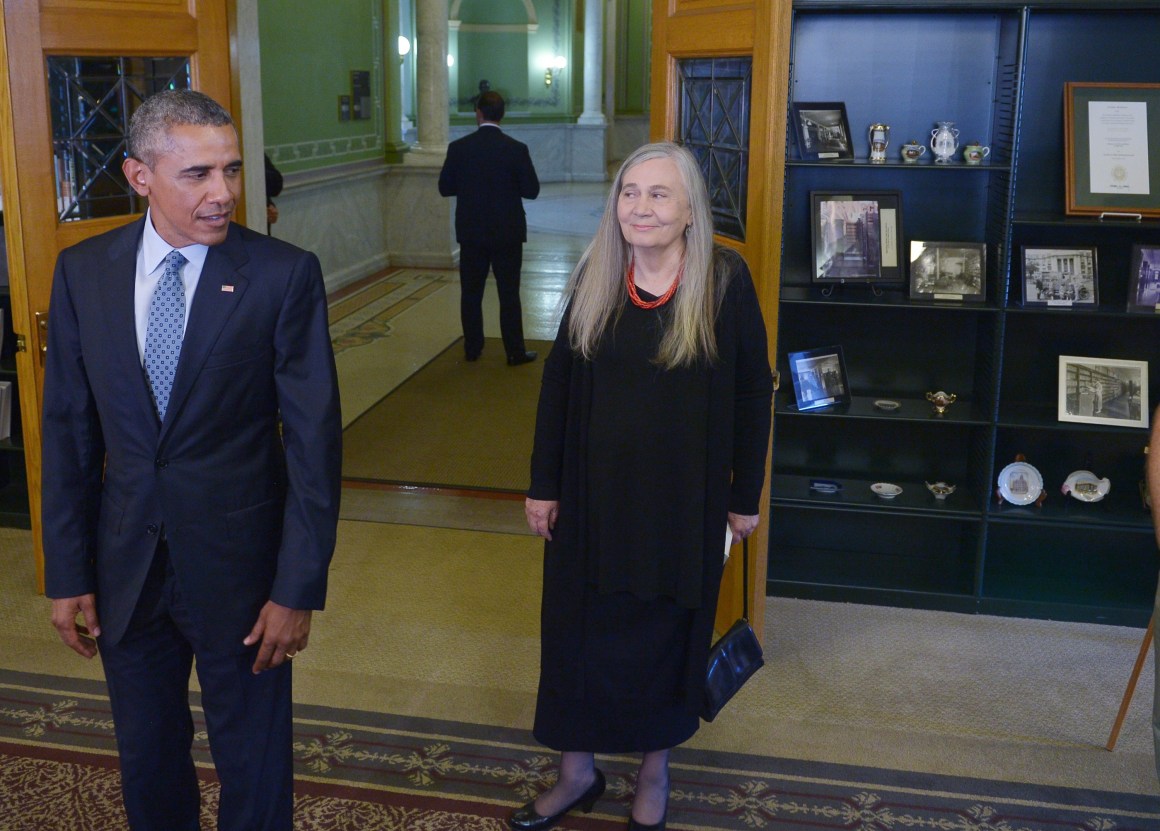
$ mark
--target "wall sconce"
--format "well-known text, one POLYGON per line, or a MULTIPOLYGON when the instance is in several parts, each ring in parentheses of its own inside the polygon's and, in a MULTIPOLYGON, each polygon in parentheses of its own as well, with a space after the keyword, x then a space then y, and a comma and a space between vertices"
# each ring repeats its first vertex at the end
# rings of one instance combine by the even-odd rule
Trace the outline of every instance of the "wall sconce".
POLYGON ((558 74, 566 65, 566 59, 562 56, 555 56, 548 61, 545 71, 544 82, 546 87, 550 87, 555 80, 558 74))
POLYGON ((399 35, 397 41, 397 49, 400 61, 400 64, 402 64, 406 55, 411 51, 411 44, 408 38, 402 35, 399 35))

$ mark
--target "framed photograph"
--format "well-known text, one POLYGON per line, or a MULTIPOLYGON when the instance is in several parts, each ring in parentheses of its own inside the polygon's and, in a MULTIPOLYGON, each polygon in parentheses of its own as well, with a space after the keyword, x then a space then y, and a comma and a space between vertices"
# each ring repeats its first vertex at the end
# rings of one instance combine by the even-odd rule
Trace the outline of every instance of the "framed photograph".
POLYGON ((790 353, 789 362, 798 410, 802 411, 849 403, 850 395, 843 355, 840 345, 790 353))
POLYGON ((793 102, 792 109, 794 130, 802 160, 853 160, 853 147, 844 102, 793 102))
POLYGON ((1160 313, 1160 246, 1133 245, 1129 285, 1127 311, 1131 312, 1160 313))
POLYGON ((1073 422, 1148 429, 1148 362, 1142 361, 1060 355, 1059 360, 1058 397, 1058 421, 1073 422))
POLYGON ((1097 253, 1095 247, 1042 247, 1022 246, 1023 288, 1023 306, 1080 307, 1095 307, 1098 303, 1098 286, 1097 253))
POLYGON ((910 297, 914 299, 982 302, 985 298, 986 248, 984 243, 911 241, 909 245, 909 277, 910 297))
POLYGON ((871 282, 903 282, 901 194, 897 191, 811 192, 811 233, 814 258, 812 281, 820 283, 871 282))
POLYGON ((1160 166, 1154 161, 1160 157, 1160 83, 1089 83, 1067 82, 1064 89, 1066 196, 1066 213, 1072 215, 1126 215, 1160 217, 1160 166))

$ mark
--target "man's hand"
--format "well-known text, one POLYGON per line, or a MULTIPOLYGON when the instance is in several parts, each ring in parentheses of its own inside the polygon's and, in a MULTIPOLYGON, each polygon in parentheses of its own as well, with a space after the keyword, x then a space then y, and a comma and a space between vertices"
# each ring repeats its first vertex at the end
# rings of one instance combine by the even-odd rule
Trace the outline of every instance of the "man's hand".
POLYGON ((287 608, 272 601, 267 601, 250 633, 243 641, 246 646, 261 643, 253 668, 254 674, 274 668, 291 659, 307 646, 311 622, 312 610, 299 610, 287 608))
POLYGON ((92 658, 98 652, 95 638, 101 634, 95 603, 95 595, 91 593, 75 597, 52 599, 52 622, 63 642, 83 657, 92 658), (77 621, 78 615, 83 616, 84 624, 80 625, 77 621))

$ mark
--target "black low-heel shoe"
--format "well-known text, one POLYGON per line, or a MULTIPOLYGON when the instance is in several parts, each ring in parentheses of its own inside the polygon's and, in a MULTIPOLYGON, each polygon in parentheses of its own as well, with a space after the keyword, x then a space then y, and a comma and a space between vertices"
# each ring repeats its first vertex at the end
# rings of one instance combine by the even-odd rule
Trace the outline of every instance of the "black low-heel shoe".
POLYGON ((665 815, 659 823, 648 825, 642 824, 637 821, 630 815, 628 827, 628 831, 665 831, 667 815, 667 810, 665 815))
POLYGON ((606 778, 600 770, 595 769, 596 778, 592 785, 574 801, 558 813, 548 816, 539 815, 536 811, 534 799, 512 813, 507 821, 511 827, 520 831, 541 831, 552 827, 566 814, 578 807, 585 813, 589 813, 606 788, 606 778))

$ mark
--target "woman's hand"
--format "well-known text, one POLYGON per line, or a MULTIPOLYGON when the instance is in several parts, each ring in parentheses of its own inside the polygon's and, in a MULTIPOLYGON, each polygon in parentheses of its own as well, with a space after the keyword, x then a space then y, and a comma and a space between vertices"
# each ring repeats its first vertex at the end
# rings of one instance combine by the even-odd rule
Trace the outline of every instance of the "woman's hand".
POLYGON ((551 532, 554 528, 559 511, 559 500, 536 500, 528 497, 525 502, 525 511, 528 524, 531 530, 536 534, 550 541, 552 537, 551 532))
POLYGON ((742 515, 728 512, 728 523, 732 532, 735 541, 743 540, 752 534, 759 522, 759 515, 742 515))

